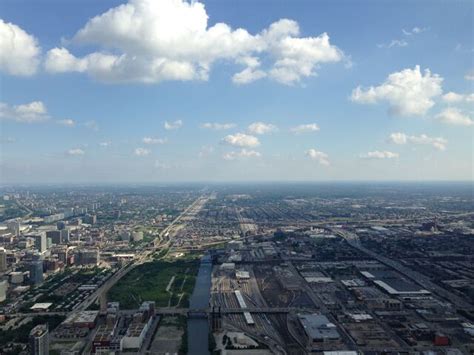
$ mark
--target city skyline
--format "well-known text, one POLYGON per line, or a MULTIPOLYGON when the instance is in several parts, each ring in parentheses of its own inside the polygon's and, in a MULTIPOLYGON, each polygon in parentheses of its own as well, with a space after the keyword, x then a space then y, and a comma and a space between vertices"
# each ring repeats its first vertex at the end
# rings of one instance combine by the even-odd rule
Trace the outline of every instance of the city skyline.
POLYGON ((334 2, 257 3, 204 1, 191 3, 179 0, 94 2, 6 1, 1 5, 0 38, 0 120, 1 128, 0 183, 103 183, 209 181, 258 181, 399 180, 422 181, 453 180, 472 181, 473 85, 474 78, 472 17, 473 7, 471 2, 407 2, 380 4, 370 1, 358 3, 334 2))

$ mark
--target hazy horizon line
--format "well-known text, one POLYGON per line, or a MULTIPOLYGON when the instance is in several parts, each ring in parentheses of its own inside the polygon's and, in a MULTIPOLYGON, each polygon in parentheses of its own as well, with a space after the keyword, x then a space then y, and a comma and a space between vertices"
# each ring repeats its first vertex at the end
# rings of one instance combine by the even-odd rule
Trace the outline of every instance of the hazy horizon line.
POLYGON ((24 183, 12 182, 0 183, 0 188, 22 186, 50 186, 54 185, 58 186, 113 186, 136 185, 140 186, 161 185, 185 185, 189 184, 194 185, 223 185, 227 184, 232 185, 261 184, 349 184, 406 184, 474 184, 474 180, 406 180, 402 179, 396 180, 359 180, 339 179, 337 180, 194 180, 172 181, 145 181, 139 182, 135 181, 113 182, 98 181, 78 182, 22 182, 24 183))

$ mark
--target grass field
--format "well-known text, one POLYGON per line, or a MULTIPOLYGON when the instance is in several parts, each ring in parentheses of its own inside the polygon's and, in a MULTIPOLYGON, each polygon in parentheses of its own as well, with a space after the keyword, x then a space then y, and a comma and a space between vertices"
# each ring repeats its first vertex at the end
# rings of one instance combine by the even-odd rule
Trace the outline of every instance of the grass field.
POLYGON ((133 309, 138 308, 143 301, 155 301, 157 307, 184 307, 188 306, 190 296, 193 290, 197 273, 199 266, 199 260, 179 260, 170 262, 164 261, 154 261, 140 265, 130 272, 115 285, 108 293, 108 301, 120 301, 120 308, 125 309, 133 309), (173 276, 176 276, 171 286, 169 292, 165 291, 168 285, 173 276))

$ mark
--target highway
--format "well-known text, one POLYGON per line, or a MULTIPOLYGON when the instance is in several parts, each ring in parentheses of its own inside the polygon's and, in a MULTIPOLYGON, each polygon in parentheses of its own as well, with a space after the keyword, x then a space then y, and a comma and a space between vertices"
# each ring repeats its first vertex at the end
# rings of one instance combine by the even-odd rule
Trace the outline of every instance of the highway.
MULTIPOLYGON (((151 246, 145 249, 129 264, 125 265, 112 275, 109 279, 87 298, 75 309, 71 313, 79 312, 85 310, 94 302, 99 298, 101 299, 101 303, 102 309, 106 304, 106 300, 105 298, 107 293, 119 280, 136 267, 149 259, 154 252, 164 247, 171 247, 172 242, 169 238, 165 243, 163 237, 167 235, 176 224, 198 203, 201 202, 204 195, 201 195, 168 225, 150 245, 151 246), (155 245, 153 244, 158 238, 159 244, 155 245)), ((69 313, 65 312, 48 312, 47 314, 59 313, 63 315, 69 313)), ((26 315, 30 313, 15 314, 18 315, 26 315)), ((32 313, 38 315, 38 313, 32 313)))

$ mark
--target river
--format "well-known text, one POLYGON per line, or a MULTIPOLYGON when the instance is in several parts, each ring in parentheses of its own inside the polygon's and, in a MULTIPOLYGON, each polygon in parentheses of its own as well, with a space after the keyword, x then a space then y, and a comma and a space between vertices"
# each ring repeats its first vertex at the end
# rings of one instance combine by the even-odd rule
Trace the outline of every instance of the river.
MULTIPOLYGON (((209 255, 205 255, 201 260, 200 266, 193 292, 190 299, 190 309, 197 309, 208 308, 210 296, 212 263, 209 255)), ((208 349, 209 329, 209 324, 207 319, 192 318, 188 318, 187 327, 188 355, 209 355, 210 353, 208 349)))

